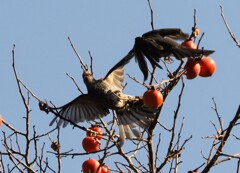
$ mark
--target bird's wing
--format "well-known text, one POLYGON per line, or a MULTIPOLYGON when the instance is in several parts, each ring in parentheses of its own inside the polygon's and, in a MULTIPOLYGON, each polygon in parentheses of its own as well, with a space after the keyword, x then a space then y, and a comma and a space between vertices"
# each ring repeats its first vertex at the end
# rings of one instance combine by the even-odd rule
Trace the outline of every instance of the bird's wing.
POLYGON ((97 97, 89 95, 90 94, 83 94, 76 98, 72 101, 65 105, 56 109, 61 109, 58 112, 59 117, 56 116, 51 122, 50 125, 52 125, 59 118, 59 122, 58 120, 58 125, 65 127, 67 126, 69 122, 79 123, 80 122, 93 120, 107 115, 108 113, 109 115, 109 111, 104 105, 101 101, 99 101, 97 97))
MULTIPOLYGON (((155 52, 151 53, 148 53, 152 51, 151 46, 153 45, 149 44, 145 44, 142 40, 140 36, 135 39, 135 43, 133 49, 129 51, 129 53, 118 62, 115 66, 110 69, 105 77, 106 78, 115 70, 120 67, 125 65, 135 56, 137 62, 141 70, 144 75, 144 80, 146 80, 148 76, 148 70, 147 63, 145 59, 146 56, 148 60, 149 60, 152 66, 156 66, 160 68, 162 67, 158 64, 159 58, 162 57, 158 55, 156 56, 152 54, 156 54, 155 52)), ((142 35, 142 38, 164 37, 167 36, 173 39, 186 39, 188 36, 188 34, 183 33, 181 29, 177 28, 167 28, 163 29, 160 29, 148 32, 142 35)))
POLYGON ((144 76, 144 80, 146 80, 148 77, 148 71, 149 71, 146 59, 148 59, 152 66, 153 67, 160 67, 158 68, 162 69, 158 62, 159 62, 159 58, 161 58, 162 57, 161 52, 163 52, 164 51, 160 50, 159 45, 157 45, 154 39, 156 37, 164 39, 160 36, 156 36, 152 38, 137 37, 135 40, 134 49, 133 49, 135 53, 135 59, 138 64, 140 69, 142 72, 144 76))
POLYGON ((138 107, 133 107, 130 109, 123 110, 119 111, 116 111, 118 123, 119 124, 120 142, 121 146, 124 143, 125 139, 132 139, 135 137, 139 138, 140 136, 141 138, 141 132, 139 128, 146 129, 150 126, 152 120, 155 116, 155 113, 158 111, 149 108, 143 105, 138 107))
POLYGON ((114 92, 115 91, 122 91, 123 89, 123 84, 122 84, 124 80, 124 67, 123 65, 117 68, 108 75, 107 78, 104 79, 104 83, 105 82, 107 86, 111 86, 111 90, 114 92))
POLYGON ((159 29, 151 31, 148 32, 142 35, 142 37, 151 37, 159 35, 163 37, 165 37, 166 36, 176 40, 179 39, 179 40, 183 40, 187 39, 189 35, 185 33, 179 28, 162 28, 164 29, 159 29))
POLYGON ((127 64, 128 62, 129 64, 129 62, 134 56, 134 51, 132 50, 130 51, 129 52, 125 57, 124 57, 115 65, 109 70, 105 77, 105 79, 108 78, 108 77, 112 72, 118 68, 127 64))
POLYGON ((146 58, 144 56, 143 51, 142 53, 143 49, 142 51, 140 47, 140 49, 136 47, 135 48, 135 60, 138 64, 138 65, 144 76, 144 81, 147 80, 148 76, 148 69, 149 71, 148 66, 146 60, 146 58))
MULTIPOLYGON (((164 40, 164 46, 166 47, 170 47, 170 50, 173 55, 178 59, 180 59, 186 57, 195 57, 204 55, 207 56, 213 53, 215 51, 209 50, 193 49, 189 48, 177 43, 176 41, 171 38, 167 37, 165 37, 164 40)), ((163 46, 163 42, 157 42, 160 40, 156 39, 156 41, 159 45, 162 44, 163 46)))

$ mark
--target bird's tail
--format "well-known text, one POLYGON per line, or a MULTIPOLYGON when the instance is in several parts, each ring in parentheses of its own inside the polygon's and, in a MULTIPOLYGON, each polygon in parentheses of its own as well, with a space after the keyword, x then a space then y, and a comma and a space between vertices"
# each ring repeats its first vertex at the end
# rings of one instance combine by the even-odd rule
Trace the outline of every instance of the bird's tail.
POLYGON ((151 122, 155 116, 156 110, 151 109, 143 105, 144 106, 139 107, 135 107, 130 109, 116 111, 117 118, 119 127, 120 141, 120 145, 124 145, 123 144, 126 138, 127 139, 140 138, 142 133, 141 132, 140 128, 142 129, 146 129, 150 126, 151 122))
POLYGON ((212 50, 205 50, 197 49, 193 49, 180 45, 180 46, 173 49, 172 52, 174 56, 178 59, 181 59, 187 57, 193 57, 204 56, 202 55, 207 56, 215 52, 212 50))

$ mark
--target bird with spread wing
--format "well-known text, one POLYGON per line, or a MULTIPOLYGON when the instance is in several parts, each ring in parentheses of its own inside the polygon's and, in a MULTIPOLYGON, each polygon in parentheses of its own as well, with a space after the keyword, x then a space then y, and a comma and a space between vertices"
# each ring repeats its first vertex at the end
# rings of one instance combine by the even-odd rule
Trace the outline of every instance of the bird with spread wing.
POLYGON ((90 71, 84 70, 82 77, 85 84, 87 88, 87 94, 83 94, 79 96, 70 102, 63 106, 58 108, 49 108, 47 109, 57 110, 59 116, 54 117, 54 118, 50 124, 51 125, 56 122, 60 126, 66 127, 70 122, 76 123, 98 119, 107 115, 110 113, 109 110, 115 111, 117 117, 117 121, 119 126, 120 140, 120 144, 122 145, 125 139, 132 139, 135 137, 141 137, 141 132, 139 128, 145 129, 149 127, 152 119, 155 117, 156 110, 150 109, 144 105, 142 97, 136 96, 127 95, 123 93, 124 67, 120 66, 109 74, 107 78, 103 79, 96 80, 90 71))
POLYGON ((164 28, 166 29, 161 29, 150 31, 144 34, 140 37, 135 37, 135 42, 133 47, 125 57, 120 60, 117 64, 110 69, 106 76, 107 77, 113 71, 119 67, 125 65, 130 62, 130 61, 134 56, 138 65, 144 76, 144 80, 147 80, 148 76, 148 68, 146 58, 154 68, 155 67, 163 68, 159 64, 160 58, 164 57, 173 56, 177 59, 181 60, 186 57, 195 57, 204 55, 207 56, 215 51, 210 50, 192 49, 179 44, 176 40, 184 40, 188 38, 188 34, 184 33, 181 29, 177 28, 164 28))

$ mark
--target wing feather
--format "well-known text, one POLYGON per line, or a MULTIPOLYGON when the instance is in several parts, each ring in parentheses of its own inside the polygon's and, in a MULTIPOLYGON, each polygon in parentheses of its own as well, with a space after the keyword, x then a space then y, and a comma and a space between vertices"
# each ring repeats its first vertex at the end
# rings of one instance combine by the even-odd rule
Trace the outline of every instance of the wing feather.
POLYGON ((152 119, 157 111, 157 110, 143 107, 145 106, 141 106, 139 107, 134 107, 130 109, 118 111, 116 111, 118 123, 119 124, 120 142, 120 144, 123 144, 125 139, 133 139, 133 137, 140 137, 141 135, 141 131, 139 131, 138 127, 145 129, 149 127, 151 123, 151 117, 152 119))
POLYGON ((123 87, 122 82, 123 84, 124 78, 124 68, 125 67, 121 66, 119 67, 110 73, 107 77, 107 78, 104 79, 104 83, 105 81, 106 85, 111 86, 111 88, 113 92, 116 91, 122 91, 123 87))
POLYGON ((51 125, 59 118, 58 125, 65 127, 67 126, 69 122, 79 123, 80 122, 94 120, 107 115, 108 113, 109 115, 109 111, 102 102, 98 100, 98 98, 91 95, 85 94, 76 98, 72 101, 65 105, 56 109, 59 109, 59 117, 55 117, 53 119, 50 124, 51 125))

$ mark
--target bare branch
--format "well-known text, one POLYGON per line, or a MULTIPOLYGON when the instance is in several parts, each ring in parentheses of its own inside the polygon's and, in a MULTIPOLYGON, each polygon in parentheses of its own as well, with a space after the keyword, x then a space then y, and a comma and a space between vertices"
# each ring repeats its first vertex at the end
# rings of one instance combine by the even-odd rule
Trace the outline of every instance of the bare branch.
POLYGON ((240 173, 240 158, 237 163, 237 173, 240 173))
POLYGON ((224 137, 223 137, 221 142, 216 152, 212 158, 203 170, 202 173, 206 173, 210 171, 210 170, 214 165, 217 161, 219 157, 220 155, 221 157, 222 151, 223 149, 233 128, 238 120, 239 120, 240 116, 240 106, 239 106, 237 111, 236 114, 232 120, 229 124, 226 130, 224 137))
POLYGON ((239 48, 240 46, 240 44, 238 40, 234 34, 232 32, 225 18, 223 8, 224 7, 220 6, 221 12, 221 16, 228 31, 233 40, 236 44, 239 48))
POLYGON ((68 37, 69 43, 70 41, 71 46, 73 49, 78 58, 83 69, 86 71, 88 70, 87 66, 83 61, 81 57, 77 51, 73 43, 72 42, 70 37, 68 37))
POLYGON ((148 4, 150 9, 151 17, 151 25, 153 31, 154 29, 154 14, 152 9, 150 0, 148 0, 148 4))
POLYGON ((239 153, 232 155, 223 154, 221 155, 226 157, 225 158, 221 160, 215 162, 214 166, 215 166, 223 162, 225 162, 235 158, 236 159, 240 159, 240 153, 239 153))
POLYGON ((93 71, 93 58, 90 51, 88 51, 90 58, 91 61, 90 66, 91 73, 94 74, 93 71))
POLYGON ((74 83, 78 90, 81 94, 84 94, 80 88, 77 84, 74 78, 67 73, 66 74, 74 83))

